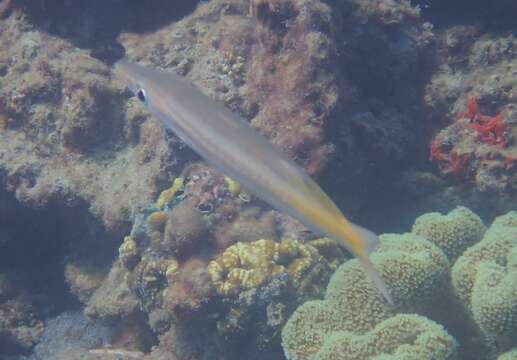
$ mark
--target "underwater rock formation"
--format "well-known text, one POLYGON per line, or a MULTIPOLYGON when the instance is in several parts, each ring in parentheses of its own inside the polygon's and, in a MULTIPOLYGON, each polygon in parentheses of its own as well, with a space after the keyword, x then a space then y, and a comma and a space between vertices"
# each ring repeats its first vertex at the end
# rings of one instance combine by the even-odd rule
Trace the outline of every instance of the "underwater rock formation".
POLYGON ((171 157, 174 141, 167 140, 159 124, 145 121, 147 116, 127 98, 120 85, 111 82, 109 67, 63 40, 39 31, 30 24, 22 12, 16 10, 0 23, 0 117, 2 142, 1 146, 0 167, 5 174, 2 185, 13 191, 20 202, 32 207, 45 207, 51 200, 71 207, 84 200, 94 216, 102 220, 109 230, 120 231, 132 221, 131 214, 149 203, 161 182, 169 178, 164 169, 171 169, 178 160, 171 157))
POLYGON ((455 181, 472 184, 479 192, 487 192, 508 197, 514 201, 517 188, 517 145, 515 141, 517 134, 517 114, 515 110, 516 100, 515 92, 517 68, 514 51, 517 41, 513 35, 482 34, 480 29, 473 26, 455 26, 441 33, 439 48, 441 66, 427 87, 425 99, 428 106, 430 120, 437 124, 445 124, 445 128, 438 132, 430 146, 430 159, 437 164, 440 172, 455 181))
POLYGON ((112 342, 113 336, 113 332, 107 327, 98 322, 94 322, 87 319, 82 312, 77 312, 73 313, 64 313, 55 318, 48 320, 45 327, 41 340, 35 347, 33 355, 28 360, 53 359, 66 359, 65 354, 79 353, 83 350, 88 350, 104 346, 112 342))
MULTIPOLYGON (((316 239, 299 224, 267 208, 233 180, 199 162, 198 157, 147 114, 111 76, 110 67, 95 58, 108 38, 119 37, 131 60, 183 74, 211 96, 236 111, 322 183, 344 211, 365 222, 373 222, 373 203, 391 181, 399 185, 391 201, 377 203, 379 209, 392 209, 413 180, 409 203, 426 196, 434 208, 442 211, 467 200, 495 213, 477 192, 489 193, 491 203, 514 203, 517 178, 514 77, 516 40, 511 36, 481 35, 476 27, 464 26, 442 30, 436 55, 432 25, 423 21, 421 11, 406 0, 214 0, 202 3, 180 22, 158 5, 130 15, 128 9, 140 8, 136 1, 107 1, 101 10, 117 10, 109 24, 96 23, 95 5, 77 21, 62 18, 73 2, 54 0, 41 2, 0 0, 0 186, 14 195, 20 204, 59 216, 61 223, 79 222, 55 262, 64 265, 57 270, 76 300, 85 305, 85 314, 110 326, 126 318, 109 348, 91 349, 89 345, 61 351, 59 357, 189 359, 281 358, 279 334, 288 317, 303 301, 322 298, 329 277, 347 256, 329 239, 316 239), (421 172, 400 180, 400 169, 414 166, 414 154, 423 151, 424 117, 436 120, 432 128, 443 128, 431 145, 431 159, 443 177, 421 172), (162 21, 143 28, 133 24, 135 17, 162 21), (435 54, 440 67, 428 84, 435 54), (474 186, 470 194, 446 184, 474 186), (425 109, 419 107, 425 91, 425 109)), ((336 351, 355 350, 356 357, 407 358, 409 350, 420 359, 466 357, 464 348, 479 340, 493 358, 508 359, 515 356, 515 253, 512 215, 497 220, 480 243, 485 227, 476 215, 461 207, 447 215, 427 214, 416 220, 411 234, 382 236, 383 243, 373 257, 393 292, 398 307, 387 307, 355 260, 346 262, 334 275, 323 300, 310 301, 301 306, 284 330, 284 346, 290 358, 331 358, 336 351)), ((15 294, 23 287, 0 281, 0 358, 7 347, 26 353, 41 339, 44 317, 51 316, 47 301, 33 303, 26 298, 40 299, 35 291, 15 294)), ((0 254, 16 238, 9 228, 0 234, 0 254)), ((48 345, 51 352, 61 347, 44 336, 36 352, 48 345)), ((401 209, 390 211, 400 221, 401 209)))
POLYGON ((249 1, 218 0, 203 4, 189 17, 149 34, 127 33, 120 36, 121 43, 125 46, 129 59, 154 67, 164 68, 185 75, 211 96, 244 115, 255 127, 312 174, 326 174, 325 169, 343 169, 343 178, 328 177, 329 189, 342 199, 345 209, 357 209, 367 196, 362 190, 364 182, 375 182, 379 175, 371 172, 368 163, 382 164, 382 171, 389 171, 406 157, 406 151, 420 145, 413 142, 421 124, 415 121, 418 110, 407 102, 422 90, 428 51, 433 38, 430 26, 421 20, 418 9, 403 0, 377 6, 375 2, 347 1, 332 5, 315 0, 249 1), (404 94, 385 88, 403 83, 404 94), (406 73, 410 68, 414 77, 406 73), (345 171, 352 167, 355 172, 345 171))

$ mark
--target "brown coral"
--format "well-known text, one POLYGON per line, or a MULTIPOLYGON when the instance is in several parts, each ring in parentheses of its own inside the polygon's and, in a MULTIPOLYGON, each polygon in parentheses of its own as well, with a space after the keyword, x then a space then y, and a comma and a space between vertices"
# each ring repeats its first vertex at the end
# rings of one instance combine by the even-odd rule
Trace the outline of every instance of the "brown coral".
POLYGON ((191 201, 184 201, 175 206, 168 216, 164 231, 163 237, 162 248, 172 253, 181 258, 187 258, 194 254, 202 253, 201 249, 205 247, 207 234, 207 226, 202 215, 193 205, 191 201))
POLYGON ((206 305, 214 293, 214 289, 204 261, 196 259, 192 259, 182 264, 175 279, 164 292, 164 307, 170 313, 184 318, 193 314, 201 309, 203 305, 206 305))

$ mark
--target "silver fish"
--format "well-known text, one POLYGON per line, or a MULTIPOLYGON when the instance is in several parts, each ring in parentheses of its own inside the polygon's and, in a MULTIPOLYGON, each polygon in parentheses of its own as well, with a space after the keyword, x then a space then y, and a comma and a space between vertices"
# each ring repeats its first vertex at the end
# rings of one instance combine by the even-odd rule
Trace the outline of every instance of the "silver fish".
POLYGON ((377 287, 389 303, 394 304, 384 282, 369 260, 369 255, 379 242, 378 237, 370 231, 348 221, 335 204, 311 178, 297 165, 254 129, 244 120, 221 104, 208 97, 198 88, 180 76, 167 72, 148 68, 122 60, 115 63, 115 74, 122 79, 139 100, 143 103, 154 116, 160 120, 213 167, 240 183, 247 189, 276 209, 292 216, 316 233, 322 233, 338 241, 359 259, 377 287))

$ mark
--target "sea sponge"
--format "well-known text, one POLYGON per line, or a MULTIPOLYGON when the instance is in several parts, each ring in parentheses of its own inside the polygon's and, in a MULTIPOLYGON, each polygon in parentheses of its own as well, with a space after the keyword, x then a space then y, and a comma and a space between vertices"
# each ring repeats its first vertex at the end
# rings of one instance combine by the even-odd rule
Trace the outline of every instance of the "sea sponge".
POLYGON ((218 226, 214 232, 215 244, 218 250, 223 251, 230 246, 238 242, 248 242, 255 241, 259 239, 270 239, 274 240, 278 237, 276 229, 276 215, 271 211, 264 211, 258 207, 254 206, 250 206, 241 210, 236 213, 230 222, 218 226))
POLYGON ((451 262, 454 262, 467 248, 480 241, 486 229, 480 217, 465 207, 458 207, 445 215, 435 212, 425 214, 417 218, 412 228, 412 232, 425 238, 440 247, 448 257, 451 262))
POLYGON ((105 320, 113 320, 117 321, 121 319, 130 317, 137 313, 139 309, 139 301, 133 294, 129 288, 126 280, 127 276, 127 269, 117 260, 113 265, 109 274, 102 284, 94 293, 88 302, 84 313, 91 318, 99 318, 105 320))
POLYGON ((200 252, 201 244, 206 238, 208 229, 202 214, 198 211, 190 201, 185 200, 174 207, 168 217, 163 235, 162 248, 168 252, 171 252, 176 255, 183 258, 187 258, 194 252, 200 252))
POLYGON ((147 223, 152 230, 160 231, 164 231, 163 230, 167 221, 168 215, 168 213, 164 211, 156 211, 152 213, 147 217, 147 223))
POLYGON ((174 279, 163 292, 163 306, 169 314, 173 314, 178 317, 192 321, 194 313, 199 311, 204 304, 208 303, 209 299, 214 295, 215 291, 214 287, 207 270, 207 263, 198 259, 190 259, 175 271, 174 279))
POLYGON ((357 335, 350 332, 339 331, 334 333, 326 340, 320 350, 310 359, 319 360, 331 360, 335 359, 346 360, 362 360, 366 359, 385 360, 445 360, 454 358, 457 346, 456 340, 440 325, 424 317, 413 314, 399 314, 383 321, 370 331, 362 335, 357 335))
MULTIPOLYGON (((386 303, 365 272, 358 260, 354 259, 342 264, 331 278, 324 300, 307 302, 298 308, 286 324, 282 332, 282 341, 285 353, 290 360, 314 359, 315 355, 335 332, 341 331, 362 334, 372 330, 378 324, 394 315, 396 309, 386 303)), ((381 243, 371 257, 372 262, 386 282, 389 290, 398 306, 410 311, 415 303, 420 305, 431 299, 434 292, 446 283, 450 263, 444 253, 435 245, 421 237, 411 233, 400 235, 381 235, 381 243)))
POLYGON ((457 261, 452 270, 452 281, 457 295, 470 313, 484 335, 489 339, 497 339, 500 344, 508 341, 512 344, 516 344, 517 334, 517 280, 517 229, 517 212, 513 211, 505 215, 496 218, 485 234, 482 241, 467 250, 457 261))

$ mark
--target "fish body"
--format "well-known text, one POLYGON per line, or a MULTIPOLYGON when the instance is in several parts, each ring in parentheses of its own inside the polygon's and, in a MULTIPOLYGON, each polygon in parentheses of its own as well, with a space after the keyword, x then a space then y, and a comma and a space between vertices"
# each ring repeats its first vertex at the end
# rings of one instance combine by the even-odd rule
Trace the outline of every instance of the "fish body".
POLYGON ((115 64, 115 72, 128 86, 140 101, 145 104, 151 113, 160 120, 188 145, 211 165, 238 182, 251 192, 275 208, 295 218, 316 233, 323 234, 338 241, 360 260, 376 285, 390 304, 392 301, 383 281, 370 262, 368 255, 379 242, 375 234, 348 221, 335 204, 313 180, 297 165, 254 129, 244 120, 221 104, 209 98, 198 88, 184 78, 172 73, 151 69, 122 60, 115 64))

